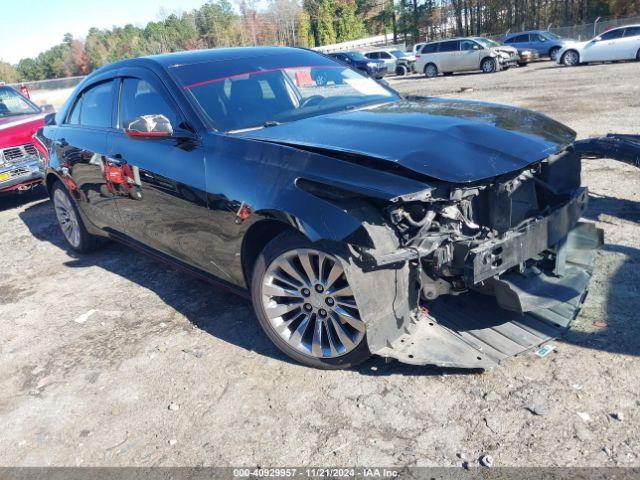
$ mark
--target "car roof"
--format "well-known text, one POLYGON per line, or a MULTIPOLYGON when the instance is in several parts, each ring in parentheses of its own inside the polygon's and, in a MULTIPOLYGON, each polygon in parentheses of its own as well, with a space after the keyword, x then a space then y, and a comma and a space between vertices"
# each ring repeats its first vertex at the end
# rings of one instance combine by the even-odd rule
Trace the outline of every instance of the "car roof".
POLYGON ((117 68, 138 66, 144 64, 154 64, 159 65, 165 68, 169 68, 181 65, 219 61, 231 61, 276 54, 290 53, 306 51, 311 52, 310 50, 294 47, 240 47, 185 51, 140 57, 139 58, 127 59, 115 62, 99 69, 102 72, 117 68))
POLYGON ((474 37, 468 36, 470 37, 458 37, 442 39, 426 42, 425 45, 428 44, 439 43, 449 41, 473 40, 485 38, 483 37, 474 37))

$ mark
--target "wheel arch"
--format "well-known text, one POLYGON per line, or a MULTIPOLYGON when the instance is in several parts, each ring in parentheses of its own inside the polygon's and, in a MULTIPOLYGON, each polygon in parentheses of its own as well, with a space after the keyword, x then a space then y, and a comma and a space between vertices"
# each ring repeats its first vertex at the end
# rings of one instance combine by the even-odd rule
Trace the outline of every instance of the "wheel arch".
POLYGON ((251 285, 251 280, 256 261, 259 255, 264 249, 268 243, 278 236, 286 231, 292 231, 303 235, 301 232, 288 223, 275 218, 264 218, 253 223, 248 229, 244 235, 241 247, 241 265, 244 279, 247 286, 251 285))

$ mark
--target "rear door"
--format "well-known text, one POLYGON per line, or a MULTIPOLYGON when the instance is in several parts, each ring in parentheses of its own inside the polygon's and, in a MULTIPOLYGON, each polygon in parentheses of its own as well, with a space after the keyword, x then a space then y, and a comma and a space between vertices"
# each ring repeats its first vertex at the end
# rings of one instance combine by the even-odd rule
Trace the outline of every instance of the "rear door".
POLYGON ((77 97, 67 117, 59 127, 54 147, 64 173, 65 184, 75 198, 80 209, 90 221, 99 228, 117 230, 122 227, 116 204, 118 196, 113 190, 107 176, 109 172, 105 168, 108 151, 108 137, 114 126, 114 113, 116 83, 112 78, 102 81, 98 81, 86 87, 77 97))
POLYGON ((438 55, 439 69, 442 72, 450 72, 467 70, 461 66, 461 61, 460 40, 451 40, 442 42, 441 41, 438 55))
POLYGON ((640 26, 626 27, 622 38, 619 42, 619 54, 622 59, 635 59, 640 49, 640 26))
POLYGON ((517 49, 522 49, 529 48, 530 44, 530 35, 528 34, 520 34, 516 36, 512 38, 513 39, 509 41, 509 44, 517 49))
POLYGON ((119 94, 117 128, 110 137, 109 158, 113 169, 121 172, 120 184, 116 186, 121 198, 119 205, 125 233, 130 238, 187 263, 208 270, 212 270, 206 254, 211 247, 211 230, 207 224, 210 218, 208 209, 205 183, 204 150, 199 142, 186 142, 177 136, 153 138, 132 137, 125 133, 126 126, 136 118, 149 115, 164 115, 175 130, 187 128, 186 118, 172 99, 164 85, 153 72, 142 69, 129 69, 119 80, 119 94))

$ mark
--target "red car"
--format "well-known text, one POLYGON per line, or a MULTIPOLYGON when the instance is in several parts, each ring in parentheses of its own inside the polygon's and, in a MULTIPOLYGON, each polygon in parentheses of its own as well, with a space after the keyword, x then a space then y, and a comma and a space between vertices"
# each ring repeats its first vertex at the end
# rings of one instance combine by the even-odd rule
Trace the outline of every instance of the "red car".
POLYGON ((44 115, 43 110, 10 86, 0 86, 0 193, 15 191, 25 191, 41 184, 43 180, 44 168, 43 158, 34 144, 33 136, 37 129, 44 125, 44 115))

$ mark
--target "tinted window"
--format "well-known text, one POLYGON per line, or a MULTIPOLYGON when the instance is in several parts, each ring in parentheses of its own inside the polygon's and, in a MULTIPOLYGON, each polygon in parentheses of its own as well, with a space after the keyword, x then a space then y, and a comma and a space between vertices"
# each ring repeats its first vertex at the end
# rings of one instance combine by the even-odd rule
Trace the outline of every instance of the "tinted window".
POLYGON ((120 126, 124 127, 131 121, 137 117, 147 115, 163 115, 168 118, 174 128, 179 124, 175 111, 164 99, 151 84, 143 80, 131 78, 125 78, 122 83, 122 87, 120 99, 120 126))
POLYGON ((390 53, 384 52, 380 52, 379 54, 380 58, 385 59, 389 59, 393 58, 390 53))
POLYGON ((442 42, 440 45, 440 50, 439 48, 440 53, 445 52, 459 51, 460 49, 460 41, 445 41, 447 42, 442 42))
POLYGON ((515 37, 512 41, 512 43, 525 43, 529 42, 529 35, 527 34, 523 34, 525 35, 519 35, 515 37))
POLYGON ((532 42, 546 42, 547 40, 546 38, 541 35, 536 33, 537 34, 530 34, 530 38, 532 42))
POLYGON ((80 124, 80 115, 82 103, 82 97, 80 97, 77 101, 72 110, 69 116, 68 121, 67 123, 71 124, 76 125, 80 124))
POLYGON ((80 124, 84 126, 104 127, 106 128, 112 125, 111 119, 112 115, 113 95, 113 82, 109 81, 95 86, 84 92, 82 96, 80 116, 80 124))
POLYGON ((462 51, 473 50, 475 45, 477 45, 476 42, 475 42, 471 40, 464 40, 460 42, 462 51))
POLYGON ((610 40, 614 39, 621 38, 624 32, 624 29, 615 29, 617 30, 612 30, 605 33, 601 35, 601 39, 604 40, 610 40))
POLYGON ((377 52, 373 52, 365 54, 366 57, 372 59, 378 59, 380 58, 380 54, 377 52))
POLYGON ((640 34, 640 27, 636 26, 637 27, 630 27, 625 29, 624 36, 625 37, 639 36, 640 34))
POLYGON ((438 43, 430 43, 432 44, 427 44, 422 48, 421 53, 423 54, 436 53, 438 50, 438 43))

